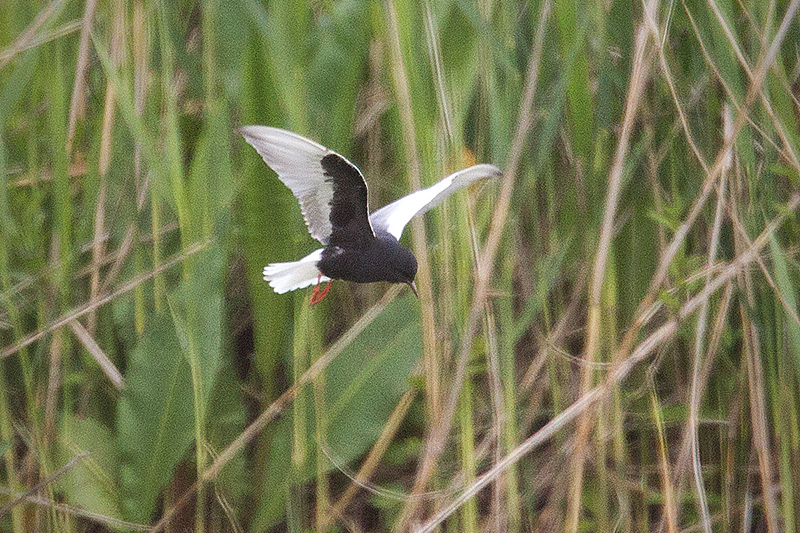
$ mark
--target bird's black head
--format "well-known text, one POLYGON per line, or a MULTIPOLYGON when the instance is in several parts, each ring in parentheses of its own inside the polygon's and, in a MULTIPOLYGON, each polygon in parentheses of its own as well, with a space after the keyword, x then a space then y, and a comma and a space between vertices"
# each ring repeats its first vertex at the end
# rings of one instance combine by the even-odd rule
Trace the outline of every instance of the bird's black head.
POLYGON ((377 232, 374 246, 368 251, 372 259, 368 262, 374 265, 377 275, 374 281, 387 281, 391 283, 404 283, 409 284, 413 283, 418 267, 414 254, 407 248, 399 243, 395 237, 385 232, 377 232))
POLYGON ((407 248, 403 246, 391 235, 384 232, 376 234, 377 240, 374 250, 379 257, 376 258, 379 265, 380 275, 380 280, 387 281, 391 283, 404 283, 410 286, 415 295, 417 294, 414 282, 418 267, 417 261, 413 253, 407 248))
POLYGON ((407 248, 400 245, 393 249, 394 255, 392 262, 392 282, 408 284, 414 294, 418 297, 416 286, 414 282, 418 267, 416 259, 412 252, 407 248))
POLYGON ((411 250, 399 244, 393 251, 393 255, 390 266, 391 272, 390 276, 393 278, 388 281, 399 283, 413 284, 418 268, 416 259, 411 250))

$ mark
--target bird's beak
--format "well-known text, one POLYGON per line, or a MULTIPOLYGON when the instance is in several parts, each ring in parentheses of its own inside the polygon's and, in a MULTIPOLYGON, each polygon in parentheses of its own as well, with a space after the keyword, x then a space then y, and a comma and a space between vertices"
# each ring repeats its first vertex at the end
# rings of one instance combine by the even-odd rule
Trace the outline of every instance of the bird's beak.
POLYGON ((419 297, 415 283, 413 281, 407 284, 409 285, 409 286, 413 292, 416 297, 419 298, 419 297))

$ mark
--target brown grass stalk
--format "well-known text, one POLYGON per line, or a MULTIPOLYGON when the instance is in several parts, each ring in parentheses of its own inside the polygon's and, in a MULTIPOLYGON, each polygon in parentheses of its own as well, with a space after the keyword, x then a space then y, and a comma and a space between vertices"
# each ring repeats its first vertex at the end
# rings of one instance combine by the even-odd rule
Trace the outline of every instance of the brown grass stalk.
POLYGON ((669 455, 665 433, 663 417, 655 389, 655 384, 651 382, 651 400, 658 436, 659 460, 659 467, 661 478, 664 502, 663 507, 663 512, 669 533, 678 533, 677 508, 675 494, 675 488, 672 483, 672 477, 670 473, 669 455))
MULTIPOLYGON (((33 495, 24 496, 22 502, 39 506, 49 508, 56 512, 81 518, 103 525, 124 530, 143 531, 150 531, 151 527, 147 525, 124 521, 113 517, 91 512, 80 508, 57 502, 51 499, 33 495)), ((10 491, 4 487, 0 487, 0 494, 8 495, 12 495, 10 491)))
MULTIPOLYGON (((702 396, 699 383, 704 352, 706 327, 708 318, 709 301, 705 301, 702 305, 698 316, 695 333, 695 346, 689 406, 689 429, 691 445, 692 462, 696 493, 698 497, 697 503, 703 529, 707 533, 711 533, 711 519, 703 480, 699 445, 698 426, 698 420, 702 396)), ((719 239, 725 206, 725 196, 727 175, 732 163, 733 154, 732 147, 725 159, 721 172, 719 188, 717 192, 717 203, 710 241, 708 246, 706 284, 710 283, 713 275, 711 269, 715 262, 719 243, 719 239)), ((730 107, 723 106, 723 119, 725 143, 733 146, 730 138, 732 122, 730 107)))
POLYGON ((83 25, 77 21, 70 24, 68 31, 64 31, 64 26, 61 31, 56 33, 56 37, 50 36, 46 37, 41 34, 40 30, 65 0, 54 0, 37 13, 36 17, 16 41, 0 53, 0 71, 19 53, 23 51, 39 45, 52 38, 57 38, 75 31, 83 25))
MULTIPOLYGON (((697 385, 697 395, 703 396, 711 374, 711 370, 715 361, 723 334, 727 325, 733 291, 733 283, 727 283, 717 310, 716 317, 702 369, 698 374, 697 385)), ((673 487, 680 493, 682 489, 686 472, 689 468, 692 457, 692 435, 688 424, 683 428, 677 461, 675 462, 673 487)), ((666 525, 663 519, 657 531, 662 531, 666 525)), ((676 521, 680 516, 680 506, 677 510, 676 521)))
MULTIPOLYGON (((767 419, 763 369, 761 361, 760 342, 757 327, 750 318, 750 313, 742 301, 739 306, 743 333, 743 354, 746 362, 747 378, 754 450, 758 460, 763 501, 768 533, 780 532, 778 506, 772 485, 774 460, 772 456, 767 429, 769 424, 767 419)), ((751 274, 744 270, 737 275, 740 292, 746 296, 747 304, 752 310, 756 304, 751 274)), ((746 246, 740 237, 734 240, 738 248, 746 246)))
POLYGON ((10 501, 0 509, 0 519, 4 516, 16 506, 30 496, 35 494, 55 481, 77 465, 80 461, 89 456, 89 452, 84 451, 78 454, 52 474, 29 489, 19 494, 14 495, 10 501))
POLYGON ((124 379, 121 373, 100 347, 86 328, 76 319, 68 323, 71 329, 79 341, 89 353, 99 366, 101 370, 112 383, 117 390, 121 391, 124 387, 124 379))
POLYGON ((86 72, 88 67, 89 47, 93 20, 97 5, 97 0, 87 0, 84 6, 84 12, 81 24, 81 32, 75 71, 75 75, 69 113, 66 148, 67 154, 71 154, 73 145, 75 131, 78 119, 85 115, 86 100, 85 85, 86 72))
MULTIPOLYGON (((94 216, 94 233, 92 245, 92 254, 90 292, 90 298, 96 298, 101 289, 100 270, 104 260, 105 252, 105 218, 107 191, 108 187, 107 176, 111 158, 113 127, 115 114, 116 98, 115 88, 112 84, 108 84, 106 90, 100 146, 100 152, 98 158, 99 186, 94 216)), ((124 57, 125 31, 124 4, 119 0, 116 4, 114 23, 114 29, 111 45, 111 56, 112 62, 116 67, 120 67, 124 57)), ((87 317, 87 328, 89 332, 94 332, 96 325, 96 313, 92 312, 87 317)))
MULTIPOLYGON (((419 267, 417 275, 421 306, 421 324, 423 343, 423 355, 425 367, 426 398, 428 405, 429 416, 434 420, 438 418, 439 406, 439 371, 443 364, 437 349, 433 289, 433 282, 430 271, 430 262, 424 222, 420 217, 411 220, 412 239, 419 267)), ((395 8, 392 0, 385 0, 384 5, 388 27, 389 47, 392 59, 392 72, 399 109, 400 121, 410 190, 418 190, 422 188, 418 151, 409 84, 404 64, 400 40, 400 32, 395 8)))
POLYGON ((63 340, 59 330, 53 336, 50 348, 49 371, 45 403, 45 414, 44 435, 43 439, 45 443, 55 442, 55 435, 58 401, 58 392, 61 386, 62 370, 62 350, 63 340))

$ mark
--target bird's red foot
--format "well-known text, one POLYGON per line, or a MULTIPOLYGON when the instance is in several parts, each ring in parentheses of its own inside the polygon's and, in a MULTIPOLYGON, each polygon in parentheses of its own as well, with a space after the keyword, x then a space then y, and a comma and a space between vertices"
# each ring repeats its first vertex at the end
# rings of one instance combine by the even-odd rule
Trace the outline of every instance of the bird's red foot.
POLYGON ((322 301, 327 295, 331 286, 332 280, 329 280, 327 284, 324 289, 320 292, 320 286, 322 274, 318 275, 318 282, 313 291, 310 300, 310 307, 322 301))

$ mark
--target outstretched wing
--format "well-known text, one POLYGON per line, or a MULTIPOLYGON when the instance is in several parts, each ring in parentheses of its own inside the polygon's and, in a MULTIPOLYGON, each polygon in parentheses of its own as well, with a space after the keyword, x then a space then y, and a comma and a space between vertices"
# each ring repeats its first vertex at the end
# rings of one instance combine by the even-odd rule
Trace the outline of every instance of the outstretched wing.
POLYGON ((358 242, 374 237, 368 216, 366 183, 358 168, 342 156, 313 141, 289 131, 265 126, 245 126, 239 130, 247 142, 255 148, 267 165, 277 173, 279 178, 292 192, 298 200, 311 236, 325 245, 358 242))
POLYGON ((399 240, 406 225, 415 215, 424 213, 441 203, 452 193, 480 179, 502 175, 500 169, 492 165, 486 164, 479 164, 453 173, 432 186, 412 193, 389 204, 379 209, 370 215, 370 219, 374 228, 388 232, 399 240))

